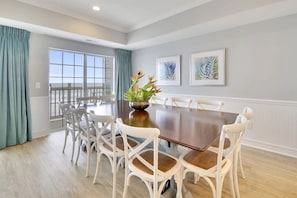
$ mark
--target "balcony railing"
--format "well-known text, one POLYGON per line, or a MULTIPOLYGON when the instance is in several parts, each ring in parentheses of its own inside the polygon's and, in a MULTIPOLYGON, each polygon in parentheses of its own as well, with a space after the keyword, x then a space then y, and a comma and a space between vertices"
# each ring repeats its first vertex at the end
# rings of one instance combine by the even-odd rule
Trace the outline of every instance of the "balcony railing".
POLYGON ((62 102, 71 104, 76 105, 76 98, 86 96, 95 96, 99 97, 99 96, 111 94, 111 88, 107 86, 103 84, 104 85, 96 86, 88 86, 87 90, 86 91, 87 95, 84 95, 84 92, 83 87, 73 86, 72 83, 68 83, 66 87, 58 86, 54 86, 50 83, 49 94, 50 98, 49 105, 50 114, 50 118, 51 122, 53 120, 62 118, 62 113, 60 109, 59 110, 59 106, 58 102, 60 101, 62 102))

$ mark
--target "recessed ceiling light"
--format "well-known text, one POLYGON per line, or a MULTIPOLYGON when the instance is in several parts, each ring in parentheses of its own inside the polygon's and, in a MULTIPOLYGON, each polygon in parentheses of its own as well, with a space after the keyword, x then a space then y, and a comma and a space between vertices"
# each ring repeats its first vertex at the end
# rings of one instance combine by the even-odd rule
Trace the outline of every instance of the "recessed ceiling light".
POLYGON ((99 11, 100 9, 100 7, 98 6, 93 6, 93 10, 95 11, 99 11))

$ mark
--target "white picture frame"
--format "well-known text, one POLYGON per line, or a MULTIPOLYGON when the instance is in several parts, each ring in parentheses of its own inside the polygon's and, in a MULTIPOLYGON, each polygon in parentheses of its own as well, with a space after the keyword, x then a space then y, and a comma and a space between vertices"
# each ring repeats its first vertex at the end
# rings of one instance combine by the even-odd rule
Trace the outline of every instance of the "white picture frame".
POLYGON ((190 72, 189 70, 190 78, 190 83, 188 83, 192 86, 198 85, 225 85, 225 48, 217 50, 198 53, 193 53, 190 58, 190 72))
POLYGON ((179 86, 180 84, 180 55, 176 55, 178 56, 173 56, 158 58, 156 60, 156 80, 157 80, 156 84, 159 85, 175 86, 179 86))

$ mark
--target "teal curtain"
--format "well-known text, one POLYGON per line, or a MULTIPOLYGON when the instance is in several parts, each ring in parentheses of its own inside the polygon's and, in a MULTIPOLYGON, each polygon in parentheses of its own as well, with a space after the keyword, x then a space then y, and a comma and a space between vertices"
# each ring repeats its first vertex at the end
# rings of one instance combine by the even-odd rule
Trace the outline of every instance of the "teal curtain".
POLYGON ((117 100, 122 100, 123 98, 124 93, 128 90, 131 83, 132 71, 131 51, 120 49, 115 49, 115 58, 116 76, 116 96, 117 100))
POLYGON ((23 30, 4 26, 0 26, 0 103, 0 149, 10 146, 24 143, 32 139, 32 132, 30 100, 29 92, 28 73, 29 45, 30 32, 23 30))

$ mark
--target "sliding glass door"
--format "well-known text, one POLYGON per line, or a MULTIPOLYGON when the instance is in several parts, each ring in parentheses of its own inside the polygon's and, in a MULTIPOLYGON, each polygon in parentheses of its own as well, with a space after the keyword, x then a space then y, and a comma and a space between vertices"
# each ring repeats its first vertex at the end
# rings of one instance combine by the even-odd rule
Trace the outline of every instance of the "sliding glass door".
POLYGON ((75 105, 77 97, 88 96, 98 96, 110 94, 114 93, 114 57, 91 54, 55 49, 49 49, 49 101, 50 113, 51 129, 55 130, 62 127, 62 115, 58 103, 59 102, 69 103, 75 105))

